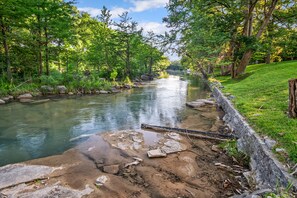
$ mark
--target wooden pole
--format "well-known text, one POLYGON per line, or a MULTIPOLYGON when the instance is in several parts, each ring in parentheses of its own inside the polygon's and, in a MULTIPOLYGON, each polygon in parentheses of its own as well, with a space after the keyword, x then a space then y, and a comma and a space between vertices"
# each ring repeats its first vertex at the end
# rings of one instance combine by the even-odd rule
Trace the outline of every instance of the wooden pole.
POLYGON ((297 118, 297 79, 292 79, 288 81, 289 85, 289 117, 292 118, 297 118))

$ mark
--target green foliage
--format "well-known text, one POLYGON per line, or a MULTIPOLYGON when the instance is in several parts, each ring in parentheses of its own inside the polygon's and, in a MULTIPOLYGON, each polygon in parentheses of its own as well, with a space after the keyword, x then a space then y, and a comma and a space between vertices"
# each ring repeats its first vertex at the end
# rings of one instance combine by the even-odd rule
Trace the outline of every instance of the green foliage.
POLYGON ((110 79, 112 79, 112 81, 115 81, 116 77, 117 79, 118 72, 115 70, 113 70, 110 75, 110 79))
POLYGON ((217 79, 221 81, 225 88, 222 91, 230 93, 236 97, 233 101, 236 107, 248 120, 259 133, 267 135, 278 141, 278 143, 288 151, 290 159, 297 162, 297 130, 296 132, 297 124, 297 119, 289 119, 286 113, 288 108, 288 80, 297 77, 296 71, 297 67, 297 61, 291 61, 289 62, 283 62, 270 64, 266 64, 251 65, 247 67, 247 74, 237 79, 231 79, 228 77, 217 77, 217 79))
POLYGON ((249 166, 249 157, 243 153, 237 150, 237 144, 235 140, 229 140, 231 141, 227 141, 220 144, 219 147, 223 149, 227 154, 228 155, 235 158, 238 162, 245 166, 249 166))
POLYGON ((159 77, 157 78, 169 78, 169 74, 165 71, 161 71, 159 74, 159 77))
POLYGON ((78 11, 74 4, 75 1, 67 1, 61 0, 40 2, 31 0, 0 0, 0 24, 1 28, 0 39, 1 43, 0 48, 0 77, 10 79, 13 77, 14 82, 25 81, 25 79, 32 78, 42 85, 49 85, 53 86, 71 83, 74 79, 73 87, 80 86, 91 90, 93 82, 81 78, 80 73, 87 70, 92 73, 96 73, 102 77, 109 78, 114 81, 117 77, 122 80, 127 76, 131 78, 139 76, 145 73, 149 73, 158 71, 154 67, 161 58, 163 54, 154 43, 147 41, 152 38, 156 38, 158 35, 151 35, 147 40, 138 26, 128 15, 128 13, 124 13, 116 23, 112 22, 110 11, 104 8, 100 16, 93 18, 87 13, 78 11), (117 30, 111 28, 111 25, 115 25, 117 30))
POLYGON ((128 85, 132 84, 132 83, 129 77, 127 75, 124 80, 124 84, 128 84, 128 85))

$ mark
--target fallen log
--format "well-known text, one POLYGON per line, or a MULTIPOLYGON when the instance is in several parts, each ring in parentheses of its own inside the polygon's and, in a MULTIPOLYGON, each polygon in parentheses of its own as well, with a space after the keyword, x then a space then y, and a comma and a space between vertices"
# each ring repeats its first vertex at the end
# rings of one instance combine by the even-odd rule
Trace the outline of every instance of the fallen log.
POLYGON ((145 124, 141 124, 141 128, 144 129, 149 129, 162 132, 175 132, 180 134, 198 138, 203 139, 216 140, 223 141, 237 138, 232 134, 225 134, 219 133, 209 132, 194 130, 187 129, 177 128, 168 127, 151 125, 145 124))

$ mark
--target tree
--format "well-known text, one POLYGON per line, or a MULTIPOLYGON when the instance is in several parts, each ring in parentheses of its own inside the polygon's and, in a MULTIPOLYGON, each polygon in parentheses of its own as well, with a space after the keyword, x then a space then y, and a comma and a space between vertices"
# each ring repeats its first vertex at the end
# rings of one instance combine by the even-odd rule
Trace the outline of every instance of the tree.
POLYGON ((132 18, 128 17, 128 12, 125 12, 119 16, 120 18, 119 22, 115 23, 116 28, 117 26, 118 33, 116 39, 117 37, 118 48, 117 52, 119 56, 124 62, 125 65, 124 76, 132 77, 132 70, 131 72, 132 64, 132 60, 135 50, 136 52, 136 47, 138 43, 140 43, 141 34, 142 30, 138 30, 137 27, 137 23, 134 21, 132 21, 132 18))

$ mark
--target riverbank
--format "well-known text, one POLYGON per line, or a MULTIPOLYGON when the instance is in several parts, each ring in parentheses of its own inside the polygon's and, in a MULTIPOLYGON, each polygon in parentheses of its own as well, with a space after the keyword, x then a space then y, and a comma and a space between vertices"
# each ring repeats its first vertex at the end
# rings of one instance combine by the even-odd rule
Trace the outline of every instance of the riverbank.
POLYGON ((121 86, 118 82, 116 86, 111 86, 107 88, 103 89, 98 88, 86 89, 82 88, 70 91, 67 87, 63 85, 57 86, 54 89, 52 86, 44 85, 39 88, 33 90, 25 89, 20 92, 12 92, 12 95, 7 95, 0 97, 0 105, 7 104, 11 102, 17 102, 33 104, 37 104, 46 102, 52 99, 69 98, 86 95, 112 94, 121 92, 124 90, 135 88, 139 88, 146 84, 143 82, 138 81, 140 82, 135 82, 127 84, 121 83, 121 86))
MULTIPOLYGON (((10 174, 0 178, 0 188, 3 196, 42 197, 48 196, 91 197, 196 197, 228 197, 249 191, 243 172, 248 172, 247 168, 240 163, 234 158, 228 156, 225 150, 220 148, 219 142, 206 140, 195 139, 173 133, 158 133, 150 131, 133 130, 114 133, 107 133, 90 136, 88 140, 62 154, 21 163, 25 165, 10 165, 0 168, 1 173, 10 174), (166 157, 158 158, 148 158, 147 151, 161 148, 168 152, 166 157), (14 177, 21 174, 28 169, 33 170, 21 177, 14 177)), ((202 130, 208 130, 215 127, 204 122, 191 114, 179 127, 202 130)), ((213 124, 217 124, 217 129, 224 124, 216 121, 222 117, 214 106, 197 108, 197 114, 201 113, 211 119, 213 124)))

